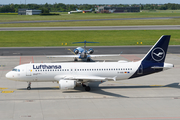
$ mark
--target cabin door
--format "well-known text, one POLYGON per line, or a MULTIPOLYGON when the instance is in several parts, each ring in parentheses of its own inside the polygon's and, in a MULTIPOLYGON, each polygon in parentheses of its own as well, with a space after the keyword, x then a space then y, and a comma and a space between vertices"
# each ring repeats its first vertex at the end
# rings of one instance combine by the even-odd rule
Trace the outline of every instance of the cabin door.
POLYGON ((32 65, 27 65, 26 68, 26 76, 31 76, 32 71, 31 66, 32 65))

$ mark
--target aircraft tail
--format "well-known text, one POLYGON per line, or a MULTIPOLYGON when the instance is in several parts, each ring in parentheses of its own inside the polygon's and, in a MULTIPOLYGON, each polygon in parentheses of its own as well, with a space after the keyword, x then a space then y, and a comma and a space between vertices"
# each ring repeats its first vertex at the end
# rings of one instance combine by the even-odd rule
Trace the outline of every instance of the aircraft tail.
POLYGON ((163 70, 169 69, 175 66, 173 64, 165 63, 164 63, 167 51, 170 38, 170 35, 163 35, 155 44, 144 57, 144 58, 137 62, 139 67, 138 68, 137 70, 130 78, 138 77, 154 73, 159 72, 163 70))
POLYGON ((168 47, 170 39, 171 36, 169 35, 165 35, 161 36, 161 37, 149 51, 144 57, 141 61, 144 62, 161 63, 164 63, 168 47))

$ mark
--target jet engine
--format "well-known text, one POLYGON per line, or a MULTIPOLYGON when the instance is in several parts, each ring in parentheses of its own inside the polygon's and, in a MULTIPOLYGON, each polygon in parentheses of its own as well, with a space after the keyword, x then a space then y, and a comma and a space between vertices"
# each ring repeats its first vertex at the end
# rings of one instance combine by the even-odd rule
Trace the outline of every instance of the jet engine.
POLYGON ((88 54, 92 54, 94 51, 91 47, 88 51, 88 54))
POLYGON ((68 89, 73 89, 76 85, 76 80, 60 80, 59 83, 59 88, 63 90, 68 89))
POLYGON ((74 49, 74 53, 77 54, 79 53, 79 50, 78 49, 74 49))

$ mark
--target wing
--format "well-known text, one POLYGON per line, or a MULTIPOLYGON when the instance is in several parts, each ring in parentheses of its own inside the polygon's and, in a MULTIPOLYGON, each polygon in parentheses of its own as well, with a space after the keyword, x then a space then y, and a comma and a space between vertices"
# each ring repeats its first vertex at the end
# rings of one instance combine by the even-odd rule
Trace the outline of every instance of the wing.
POLYGON ((68 80, 82 80, 88 82, 99 81, 103 81, 112 80, 116 81, 116 76, 112 78, 106 77, 93 76, 89 76, 77 75, 76 76, 70 75, 57 75, 53 78, 58 81, 61 79, 68 80))
POLYGON ((88 55, 92 58, 93 57, 98 57, 111 56, 120 56, 120 54, 106 54, 102 55, 88 55))
POLYGON ((47 56, 45 57, 52 58, 63 57, 67 57, 78 58, 80 56, 78 55, 55 55, 53 56, 47 56))

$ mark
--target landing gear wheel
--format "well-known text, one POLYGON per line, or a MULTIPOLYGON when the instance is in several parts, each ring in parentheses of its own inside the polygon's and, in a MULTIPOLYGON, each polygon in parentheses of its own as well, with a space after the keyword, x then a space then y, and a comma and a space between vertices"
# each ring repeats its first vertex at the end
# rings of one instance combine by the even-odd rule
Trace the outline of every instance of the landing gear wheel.
POLYGON ((31 87, 27 87, 27 90, 31 90, 31 87))
POLYGON ((28 82, 28 85, 27 90, 31 90, 31 82, 28 82))
POLYGON ((75 57, 74 61, 78 61, 77 57, 76 59, 75 57))
POLYGON ((86 86, 85 89, 86 91, 90 91, 90 87, 88 86, 86 86))
POLYGON ((90 59, 88 57, 87 62, 90 62, 90 59))

